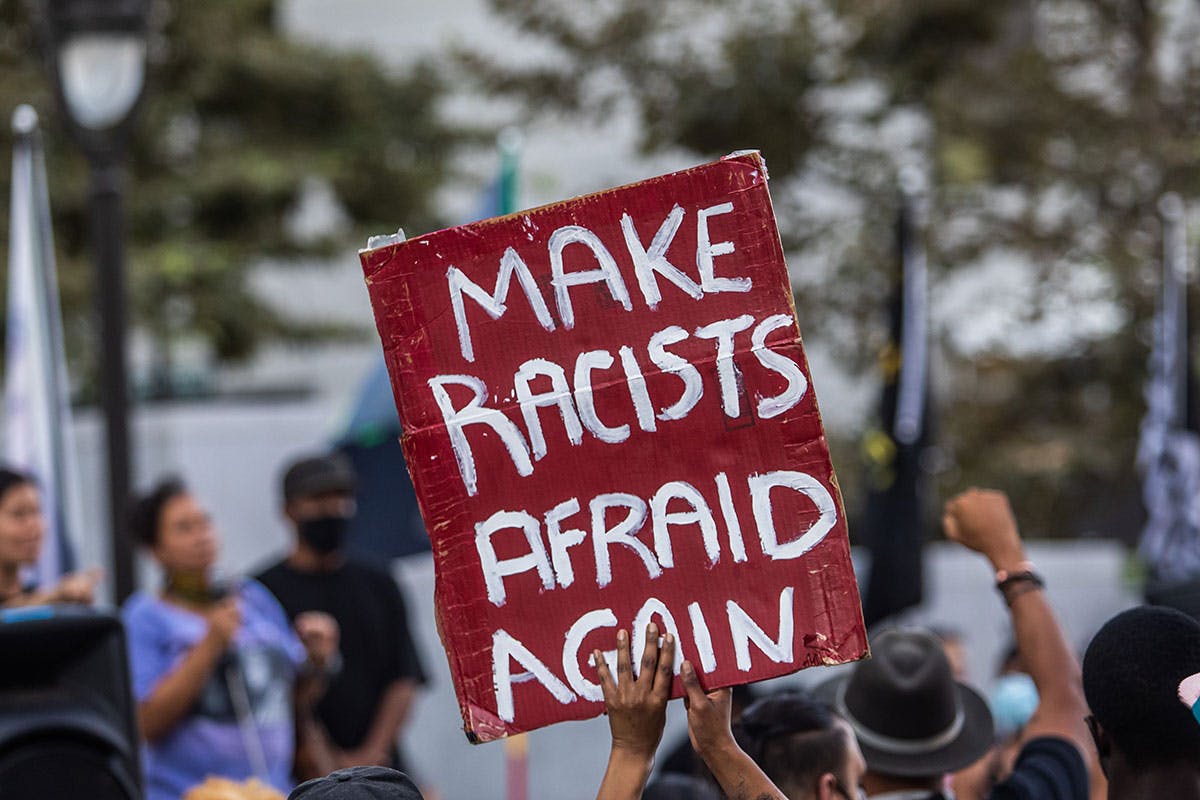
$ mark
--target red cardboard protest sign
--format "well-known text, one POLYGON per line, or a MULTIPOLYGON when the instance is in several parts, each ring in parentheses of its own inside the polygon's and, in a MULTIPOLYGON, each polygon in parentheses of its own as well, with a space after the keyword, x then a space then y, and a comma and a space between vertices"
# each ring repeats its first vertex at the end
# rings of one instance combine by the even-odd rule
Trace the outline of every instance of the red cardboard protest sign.
POLYGON ((612 657, 618 628, 642 630, 651 619, 674 633, 707 688, 738 684, 860 658, 868 651, 841 503, 801 342, 761 157, 748 153, 618 189, 365 250, 362 261, 401 419, 404 451, 434 550, 438 619, 468 737, 477 742, 603 712, 602 695, 588 654, 599 647, 612 657))

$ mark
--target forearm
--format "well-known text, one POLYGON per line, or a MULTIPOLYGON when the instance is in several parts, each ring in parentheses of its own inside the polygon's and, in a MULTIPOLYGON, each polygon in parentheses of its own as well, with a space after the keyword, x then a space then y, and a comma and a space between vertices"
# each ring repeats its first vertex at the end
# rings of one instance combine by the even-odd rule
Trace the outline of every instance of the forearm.
POLYGON ((376 753, 390 754, 395 745, 399 733, 407 719, 416 693, 417 685, 412 680, 402 679, 391 684, 384 694, 367 737, 362 746, 376 753))
MULTIPOLYGON (((1027 670, 1038 690, 1040 707, 1051 709, 1087 709, 1082 694, 1080 666, 1043 591, 1028 585, 1017 584, 1010 593, 1009 607, 1016 645, 1027 670)), ((1020 571, 1025 562, 1023 550, 1016 550, 1008 554, 992 557, 993 567, 1011 574, 1020 571)))
POLYGON ((328 676, 320 671, 309 669, 302 669, 295 679, 293 693, 295 714, 298 720, 303 714, 311 716, 316 705, 324 695, 328 687, 328 676))
POLYGON ((944 509, 943 522, 947 537, 985 556, 996 571, 1000 589, 1009 607, 1017 649, 1038 691, 1039 704, 1023 733, 1024 740, 1046 735, 1068 738, 1085 754, 1094 752, 1085 720, 1087 708, 1083 695, 1079 665, 1041 588, 1041 583, 1026 560, 1015 517, 1005 494, 990 490, 969 489, 947 502, 944 509))
POLYGON ((55 602, 55 596, 53 592, 45 591, 37 591, 27 594, 18 594, 0 603, 0 608, 16 608, 51 604, 55 602))
POLYGON ((728 800, 786 800, 785 796, 740 747, 731 739, 711 748, 705 748, 700 754, 721 787, 728 800))
POLYGON ((297 746, 294 760, 296 776, 303 780, 324 776, 337 769, 336 750, 330 741, 324 727, 309 708, 296 708, 296 732, 297 746))
MULTIPOLYGON (((1083 692, 1080 666, 1043 591, 1033 586, 1017 584, 1007 596, 1017 649, 1038 691, 1038 705, 1022 736, 1026 740, 1045 735, 1054 735, 1070 739, 1086 755, 1092 755, 1090 735, 1085 724, 1088 708, 1083 692)), ((1017 552, 993 559, 993 566, 1010 574, 1021 569, 1025 554, 1017 552)))
POLYGON ((49 589, 38 588, 28 593, 18 593, 3 605, 3 607, 24 607, 53 604, 64 602, 57 587, 49 589))
POLYGON ((610 752, 610 756, 605 774, 597 796, 597 800, 639 800, 653 766, 653 754, 648 756, 631 753, 615 747, 610 752))
POLYGON ((175 670, 164 677, 149 696, 139 704, 137 712, 138 721, 144 738, 151 742, 156 741, 169 733, 190 711, 223 653, 225 645, 212 637, 205 636, 183 659, 175 670))

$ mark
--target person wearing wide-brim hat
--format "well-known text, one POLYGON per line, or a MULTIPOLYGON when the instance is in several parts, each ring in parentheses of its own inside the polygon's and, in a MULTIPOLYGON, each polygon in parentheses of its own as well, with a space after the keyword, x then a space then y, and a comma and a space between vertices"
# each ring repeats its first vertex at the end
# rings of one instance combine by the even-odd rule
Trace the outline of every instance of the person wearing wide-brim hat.
POLYGON ((821 684, 816 693, 853 728, 871 774, 888 778, 888 783, 911 793, 904 797, 925 797, 940 790, 944 776, 975 762, 989 750, 994 740, 993 720, 984 698, 977 691, 953 678, 950 664, 937 638, 926 630, 890 630, 876 636, 871 644, 872 658, 858 663, 850 673, 821 684))
MULTIPOLYGON (((1044 581, 1026 557, 1014 514, 1004 493, 972 489, 951 499, 942 510, 946 538, 986 557, 995 571, 995 587, 1010 611, 1017 647, 1024 656, 1039 696, 1037 709, 1019 735, 1020 750, 1009 774, 994 787, 972 787, 974 797, 985 791, 989 800, 1088 800, 1090 767, 1099 772, 1086 720, 1089 711, 1083 696, 1078 663, 1043 593, 1044 581)), ((872 638, 873 660, 857 664, 849 675, 824 686, 821 692, 854 729, 868 767, 861 784, 872 800, 924 800, 948 797, 941 787, 945 774, 970 764, 987 751, 992 740, 992 721, 980 695, 952 678, 947 658, 932 633, 895 629, 872 638)))
MULTIPOLYGON (((1007 777, 986 791, 989 800, 1088 800, 1088 768, 1099 776, 1099 766, 1085 719, 1088 713, 1078 663, 1044 594, 1045 582, 1026 558, 1015 516, 1003 493, 971 489, 948 501, 941 515, 946 538, 984 556, 995 571, 995 587, 1009 611, 1016 641, 1038 692, 1038 707, 1019 735, 1020 751, 1007 777)), ((857 663, 851 674, 818 689, 853 728, 867 763, 862 785, 872 800, 924 800, 947 797, 942 791, 943 776, 971 763, 988 750, 992 740, 991 717, 980 695, 953 678, 945 653, 930 632, 894 629, 871 639, 872 660, 857 663)))

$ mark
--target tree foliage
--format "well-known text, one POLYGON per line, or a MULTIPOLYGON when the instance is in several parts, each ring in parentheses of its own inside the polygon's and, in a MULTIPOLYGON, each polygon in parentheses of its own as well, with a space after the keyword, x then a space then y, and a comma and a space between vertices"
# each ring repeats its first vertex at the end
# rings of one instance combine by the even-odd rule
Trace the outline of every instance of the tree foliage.
MULTIPOLYGON (((153 5, 147 90, 130 152, 126 199, 130 287, 136 325, 163 344, 186 338, 206 342, 218 360, 243 360, 266 340, 316 337, 346 332, 315 321, 287 318, 254 294, 247 285, 252 266, 261 260, 330 255, 369 232, 394 229, 399 220, 421 229, 435 226, 432 196, 446 175, 449 158, 464 136, 442 123, 434 108, 444 87, 433 69, 423 65, 399 76, 366 55, 340 53, 285 38, 276 30, 274 0, 227 0, 199 3, 158 0, 153 5), (298 237, 286 222, 308 186, 331 186, 349 224, 298 237)), ((31 6, 17 0, 0 0, 0 108, 30 102, 41 112, 48 146, 48 163, 67 318, 73 354, 88 364, 90 335, 86 165, 58 126, 51 91, 38 48, 31 6)), ((0 143, 12 144, 7 130, 0 143)))
MULTIPOLYGON (((705 159, 752 146, 765 152, 806 338, 833 346, 855 369, 869 370, 884 330, 885 299, 891 288, 898 172, 905 166, 920 170, 928 186, 928 239, 941 360, 938 383, 942 443, 950 455, 940 481, 945 492, 974 482, 1014 490, 1032 528, 1043 534, 1135 535, 1139 514, 1133 460, 1160 248, 1157 201, 1168 190, 1192 198, 1200 187, 1200 18, 1195 2, 1130 0, 913 0, 901 3, 878 0, 607 1, 582 7, 564 0, 490 0, 496 11, 546 47, 546 57, 522 63, 459 58, 488 90, 526 99, 530 107, 602 118, 624 104, 640 118, 644 148, 686 147, 705 159)), ((843 481, 853 490, 855 470, 842 468, 843 481)))

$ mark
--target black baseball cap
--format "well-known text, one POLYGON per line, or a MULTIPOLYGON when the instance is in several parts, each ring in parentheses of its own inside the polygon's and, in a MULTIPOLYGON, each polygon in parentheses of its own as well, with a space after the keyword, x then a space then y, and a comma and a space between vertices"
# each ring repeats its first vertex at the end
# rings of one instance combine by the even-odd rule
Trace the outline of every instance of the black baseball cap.
POLYGON ((310 780, 298 786, 288 795, 288 800, 423 800, 421 793, 413 782, 402 772, 380 766, 358 766, 335 771, 324 777, 310 780))
POLYGON ((353 467, 348 458, 338 452, 330 454, 303 458, 292 463, 287 469, 283 478, 282 488, 284 501, 289 502, 299 497, 317 495, 335 491, 354 492, 356 477, 353 467))

